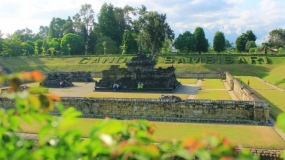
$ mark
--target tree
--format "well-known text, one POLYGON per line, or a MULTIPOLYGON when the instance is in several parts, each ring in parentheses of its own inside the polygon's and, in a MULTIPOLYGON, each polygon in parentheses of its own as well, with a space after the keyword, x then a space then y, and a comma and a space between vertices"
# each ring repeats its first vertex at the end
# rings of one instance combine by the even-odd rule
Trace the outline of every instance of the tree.
POLYGON ((104 3, 101 8, 98 17, 98 29, 100 34, 101 34, 100 36, 110 37, 111 39, 115 41, 117 45, 121 44, 122 43, 117 44, 117 42, 122 41, 122 39, 120 39, 119 33, 115 31, 117 31, 117 25, 115 15, 114 6, 111 4, 104 3))
POLYGON ((208 50, 208 41, 205 37, 205 34, 203 28, 199 27, 197 27, 194 32, 194 34, 197 40, 197 50, 199 53, 200 55, 201 53, 202 52, 207 52, 208 50))
POLYGON ((20 56, 22 52, 22 42, 19 37, 15 34, 14 34, 10 36, 9 36, 3 40, 3 53, 8 54, 10 54, 12 56, 20 56))
POLYGON ((143 40, 148 48, 151 49, 152 55, 155 55, 161 48, 166 38, 173 40, 174 38, 174 34, 170 27, 166 21, 166 14, 159 14, 158 12, 154 11, 144 12, 144 5, 139 13, 140 13, 138 20, 135 22, 138 29, 142 34, 142 36, 143 40))
POLYGON ((256 48, 257 47, 255 43, 255 41, 248 41, 246 44, 245 51, 248 51, 252 48, 256 48))
POLYGON ((197 40, 195 36, 196 35, 191 34, 191 32, 187 31, 185 31, 181 36, 181 33, 175 41, 174 44, 175 48, 180 50, 180 52, 185 51, 187 52, 185 53, 195 52, 197 49, 197 40))
POLYGON ((245 48, 247 41, 247 40, 244 34, 243 34, 237 38, 236 41, 236 50, 239 52, 245 52, 245 48))
POLYGON ((245 34, 246 40, 249 41, 256 41, 257 38, 254 33, 250 30, 248 30, 245 34))
POLYGON ((236 41, 236 48, 238 52, 244 52, 249 50, 246 50, 246 45, 248 41, 254 41, 255 43, 256 37, 251 30, 249 30, 245 33, 241 33, 243 34, 237 38, 236 41))
POLYGON ((35 53, 34 44, 32 44, 34 43, 30 44, 26 42, 22 42, 21 47, 22 52, 20 53, 25 53, 27 55, 31 55, 35 53))
POLYGON ((123 41, 122 43, 124 44, 121 44, 127 46, 126 51, 126 53, 130 54, 134 54, 138 52, 138 46, 136 40, 136 35, 134 31, 128 30, 130 31, 126 31, 123 36, 123 41))
POLYGON ((54 17, 50 23, 49 27, 48 40, 50 41, 54 38, 62 38, 64 35, 64 29, 63 27, 66 22, 65 20, 60 18, 56 18, 54 17))
POLYGON ((277 48, 283 47, 284 49, 285 45, 285 29, 274 29, 276 30, 272 30, 269 34, 269 42, 268 40, 269 46, 277 48))
POLYGON ((60 51, 61 49, 61 45, 60 47, 61 43, 61 38, 53 38, 52 41, 51 40, 48 44, 49 48, 53 48, 57 51, 60 51))
POLYGON ((89 47, 89 43, 88 45, 89 39, 89 34, 91 30, 89 30, 90 27, 90 29, 94 26, 95 22, 94 11, 91 4, 82 4, 81 7, 80 11, 73 17, 76 21, 77 25, 77 29, 80 29, 77 32, 81 35, 85 43, 85 52, 86 54, 89 47))
POLYGON ((68 18, 65 22, 62 27, 63 27, 64 32, 64 36, 65 35, 69 33, 75 33, 73 27, 73 22, 71 18, 70 17, 69 15, 68 18))
POLYGON ((41 54, 43 53, 43 45, 44 41, 40 39, 36 40, 36 42, 34 43, 35 49, 37 45, 38 53, 41 54))
POLYGON ((116 42, 114 41, 109 37, 101 37, 99 38, 98 39, 96 45, 95 50, 97 54, 103 54, 101 53, 108 54, 114 54, 118 53, 119 49, 117 46, 116 42))
POLYGON ((49 29, 49 27, 47 26, 43 26, 41 25, 39 29, 39 32, 36 34, 38 35, 40 39, 44 39, 48 37, 49 29))
POLYGON ((90 28, 90 31, 88 41, 88 47, 87 51, 90 53, 95 53, 95 47, 98 37, 98 36, 95 31, 95 27, 92 31, 90 28))
POLYGON ((84 41, 81 36, 77 35, 78 34, 69 33, 65 35, 64 36, 61 40, 60 47, 62 52, 66 54, 70 54, 69 53, 72 55, 76 54, 80 54, 84 53, 85 49, 84 47, 85 47, 84 41), (69 51, 68 45, 70 45, 70 49, 71 48, 69 51))
POLYGON ((167 54, 171 53, 171 49, 172 45, 171 47, 172 44, 170 39, 166 39, 163 44, 161 51, 162 54, 167 54))
POLYGON ((15 32, 13 33, 15 34, 19 37, 22 42, 30 40, 30 41, 34 41, 33 37, 35 36, 32 31, 31 29, 27 28, 19 30, 18 30, 15 32))
POLYGON ((213 44, 214 51, 216 51, 220 53, 221 51, 225 51, 226 47, 226 42, 225 37, 223 32, 219 32, 219 31, 215 33, 213 44))

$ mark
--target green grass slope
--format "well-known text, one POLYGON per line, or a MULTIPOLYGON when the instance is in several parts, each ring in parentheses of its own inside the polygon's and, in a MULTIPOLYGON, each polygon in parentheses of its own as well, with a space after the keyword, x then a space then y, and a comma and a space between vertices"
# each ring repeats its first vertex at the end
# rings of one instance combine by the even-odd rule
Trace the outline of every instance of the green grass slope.
MULTIPOLYGON (((176 71, 228 71, 232 74, 236 76, 256 76, 264 79, 268 81, 281 87, 285 87, 285 75, 281 73, 285 70, 285 57, 268 57, 268 64, 261 62, 263 63, 250 64, 248 56, 244 56, 245 61, 242 63, 236 60, 231 64, 223 63, 216 61, 212 63, 208 63, 208 61, 192 62, 185 56, 172 56, 173 60, 169 63, 166 62, 166 56, 159 56, 154 60, 158 61, 156 67, 168 67, 172 65, 176 68, 176 71)), ((23 57, 4 58, 0 58, 0 65, 9 68, 13 72, 26 71, 39 70, 45 73, 49 72, 60 71, 101 71, 107 69, 112 65, 120 65, 120 67, 126 67, 125 62, 130 60, 132 56, 113 55, 111 56, 98 56, 94 55, 93 57, 88 57, 91 59, 83 59, 83 57, 66 57, 32 58, 23 57)), ((201 55, 201 58, 205 58, 209 57, 209 55, 201 55)), ((239 56, 238 56, 229 56, 238 60, 239 56)), ((215 55, 210 55, 213 57, 215 55)))

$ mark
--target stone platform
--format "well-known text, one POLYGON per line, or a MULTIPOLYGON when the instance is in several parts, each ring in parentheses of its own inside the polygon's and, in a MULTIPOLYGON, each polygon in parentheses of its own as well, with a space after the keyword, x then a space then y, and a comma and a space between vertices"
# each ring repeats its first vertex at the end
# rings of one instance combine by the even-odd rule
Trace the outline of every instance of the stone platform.
MULTIPOLYGON (((174 93, 181 85, 180 81, 178 84, 177 82, 175 89, 171 88, 173 87, 165 88, 145 88, 141 89, 135 88, 122 88, 114 92, 138 92, 143 93, 147 92, 154 93, 174 93)), ((94 90, 94 91, 99 92, 112 92, 114 91, 113 87, 109 86, 111 87, 96 87, 95 85, 94 90)))

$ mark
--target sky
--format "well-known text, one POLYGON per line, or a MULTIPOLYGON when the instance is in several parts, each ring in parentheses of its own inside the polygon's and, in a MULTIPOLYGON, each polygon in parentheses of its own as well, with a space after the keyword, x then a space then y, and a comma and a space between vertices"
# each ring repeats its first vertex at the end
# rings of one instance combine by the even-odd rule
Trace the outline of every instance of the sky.
POLYGON ((176 37, 186 31, 193 33, 196 27, 202 27, 209 42, 213 45, 213 38, 216 32, 220 31, 224 33, 226 39, 234 43, 237 37, 248 30, 252 30, 257 37, 256 43, 259 44, 268 40, 268 35, 270 31, 281 28, 285 30, 285 0, 138 0, 81 0, 0 0, 0 30, 5 34, 12 34, 17 30, 27 28, 32 29, 34 33, 38 33, 40 25, 48 26, 53 17, 57 17, 65 19, 69 16, 73 16, 78 13, 82 5, 86 3, 91 5, 97 16, 103 3, 110 3, 117 7, 123 7, 127 5, 134 7, 141 7, 141 5, 145 5, 148 11, 156 11, 167 15, 167 21, 174 32, 176 37))

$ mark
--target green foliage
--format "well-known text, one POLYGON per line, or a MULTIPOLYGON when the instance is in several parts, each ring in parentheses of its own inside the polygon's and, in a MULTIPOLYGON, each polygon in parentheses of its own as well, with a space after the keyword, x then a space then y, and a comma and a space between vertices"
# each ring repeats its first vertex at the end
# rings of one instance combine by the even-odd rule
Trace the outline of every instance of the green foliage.
POLYGON ((250 48, 249 51, 249 53, 256 53, 257 52, 257 48, 250 48))
POLYGON ((152 54, 155 55, 161 49, 166 38, 168 38, 172 40, 174 38, 174 34, 170 27, 166 21, 166 14, 159 14, 158 12, 154 11, 146 11, 146 7, 144 5, 140 12, 139 13, 139 17, 137 21, 135 22, 136 26, 141 32, 141 37, 143 41, 149 49, 151 49, 152 54))
POLYGON ((256 37, 252 31, 250 30, 249 29, 246 33, 242 33, 242 35, 237 38, 236 41, 236 49, 238 52, 242 52, 249 51, 250 48, 256 47, 255 43, 256 37), (249 43, 250 44, 246 44, 248 43, 249 42, 249 43), (251 41, 253 42, 250 42, 249 41, 251 41))
POLYGON ((116 42, 114 41, 109 37, 100 37, 97 41, 96 48, 95 46, 96 50, 96 53, 99 54, 105 53, 105 54, 109 53, 107 54, 114 54, 118 53, 118 48, 116 42), (105 42, 105 45, 102 44, 105 42))
POLYGON ((280 54, 284 53, 284 50, 281 46, 278 50, 279 55, 280 54))
POLYGON ((185 51, 187 52, 185 53, 195 52, 197 49, 197 40, 195 36, 196 35, 191 34, 188 30, 181 35, 181 33, 175 41, 174 44, 175 48, 180 50, 180 52, 185 51))
POLYGON ((56 51, 60 51, 61 49, 61 45, 60 47, 61 42, 61 38, 53 38, 48 44, 49 48, 54 48, 56 51))
POLYGON ((87 64, 89 62, 87 61, 91 59, 89 57, 85 57, 83 58, 79 61, 78 60, 78 64, 87 64))
POLYGON ((8 54, 10 54, 12 56, 17 56, 21 55, 22 51, 22 45, 21 45, 22 43, 20 39, 17 35, 16 36, 15 34, 3 40, 3 53, 8 54))
POLYGON ((247 41, 245 48, 245 51, 248 51, 252 48, 256 48, 257 47, 255 43, 255 41, 247 41))
POLYGON ((285 47, 285 29, 283 29, 279 28, 279 29, 272 30, 269 34, 269 40, 268 42, 270 47, 277 47, 275 48, 285 47))
POLYGON ((123 38, 123 47, 124 45, 127 46, 125 50, 127 51, 124 53, 133 54, 134 54, 138 52, 138 47, 137 43, 135 39, 137 38, 136 34, 132 31, 126 31, 128 32, 124 33, 123 38))
POLYGON ((202 52, 207 52, 208 50, 208 41, 205 37, 205 34, 203 28, 199 27, 195 27, 197 28, 195 29, 194 34, 197 40, 197 50, 199 53, 200 55, 201 53, 202 52))
POLYGON ((68 44, 69 44, 71 49, 70 50, 70 55, 84 53, 85 48, 84 41, 81 36, 80 36, 76 34, 68 33, 70 34, 63 35, 65 36, 61 39, 61 43, 60 45, 61 49, 65 54, 69 54, 69 49, 68 44))
POLYGON ((215 35, 213 45, 214 51, 216 51, 220 53, 221 51, 225 51, 226 44, 225 41, 226 43, 225 37, 223 32, 216 32, 215 35))
POLYGON ((172 57, 165 57, 165 59, 164 63, 167 64, 173 63, 173 61, 172 57))

